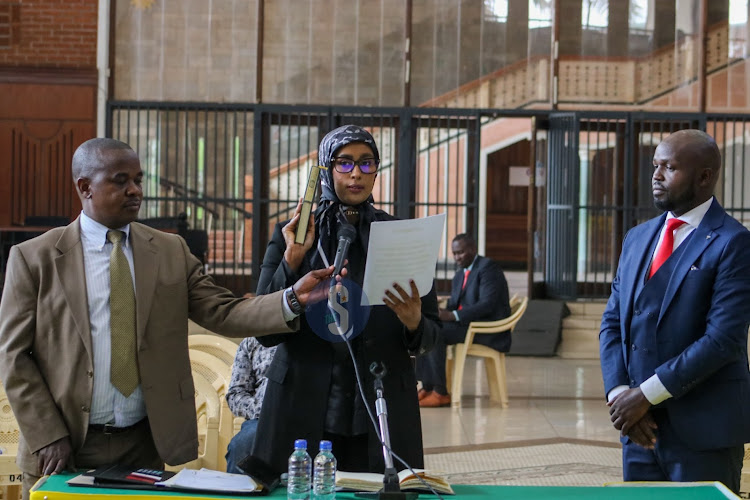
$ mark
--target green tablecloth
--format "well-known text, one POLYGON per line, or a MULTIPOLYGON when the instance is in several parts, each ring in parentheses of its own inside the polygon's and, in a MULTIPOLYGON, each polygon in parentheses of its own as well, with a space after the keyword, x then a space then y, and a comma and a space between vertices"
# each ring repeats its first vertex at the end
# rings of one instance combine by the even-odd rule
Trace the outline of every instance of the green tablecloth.
MULTIPOLYGON (((470 499, 535 500, 537 499, 574 500, 596 499, 619 500, 633 499, 642 500, 705 500, 737 498, 719 483, 706 483, 692 486, 648 486, 571 487, 557 486, 500 486, 478 485, 452 485, 457 495, 445 497, 453 500, 470 499)), ((65 482, 76 474, 50 476, 43 485, 32 492, 31 500, 53 500, 92 499, 107 496, 114 498, 121 497, 130 500, 154 500, 154 497, 168 497, 186 499, 202 499, 207 498, 236 499, 240 496, 205 495, 181 492, 155 492, 147 490, 110 489, 86 487, 69 487, 65 482)), ((261 498, 277 499, 286 497, 286 491, 278 487, 270 496, 261 498)), ((343 493, 339 492, 336 499, 349 500, 356 498, 353 493, 343 493)), ((420 498, 435 498, 431 495, 420 494, 420 498)))

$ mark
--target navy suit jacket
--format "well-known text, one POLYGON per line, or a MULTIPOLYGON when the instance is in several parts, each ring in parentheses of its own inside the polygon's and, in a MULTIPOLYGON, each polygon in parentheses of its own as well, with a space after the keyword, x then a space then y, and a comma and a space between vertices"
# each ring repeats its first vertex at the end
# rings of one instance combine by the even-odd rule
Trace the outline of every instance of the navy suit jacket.
MULTIPOLYGON (((460 303, 461 309, 458 313, 463 334, 472 321, 492 321, 502 319, 510 316, 509 294, 507 281, 501 268, 489 258, 477 255, 471 271, 468 276, 466 286, 462 289, 464 274, 463 269, 459 269, 454 276, 452 283, 451 296, 447 304, 447 310, 457 310, 460 303)), ((478 335, 474 338, 477 343, 487 345, 502 352, 507 352, 510 347, 510 332, 504 332, 500 334, 486 335, 478 335)), ((444 328, 451 328, 455 323, 445 322, 444 328)))
POLYGON ((634 368, 654 364, 654 371, 672 396, 658 406, 667 410, 671 424, 687 444, 696 449, 710 449, 734 446, 750 441, 750 376, 747 353, 748 327, 750 323, 750 232, 725 212, 715 198, 700 225, 684 243, 686 247, 679 253, 660 304, 652 304, 654 318, 652 331, 633 331, 631 326, 645 323, 632 319, 642 312, 634 309, 640 284, 650 263, 653 244, 664 224, 666 213, 634 228, 625 237, 616 277, 612 284, 612 292, 602 319, 600 335, 600 351, 605 393, 620 385, 635 387, 654 373, 640 373, 634 368), (654 352, 640 348, 631 342, 636 337, 652 342, 654 352), (650 356, 648 363, 634 360, 634 356, 650 356))

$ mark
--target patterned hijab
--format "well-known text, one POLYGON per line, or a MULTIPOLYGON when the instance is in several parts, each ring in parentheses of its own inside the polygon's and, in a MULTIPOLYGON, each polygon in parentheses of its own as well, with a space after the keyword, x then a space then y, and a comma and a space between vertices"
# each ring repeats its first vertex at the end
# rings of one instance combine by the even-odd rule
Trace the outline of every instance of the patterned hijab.
MULTIPOLYGON (((312 258, 313 262, 319 259, 321 268, 325 264, 321 252, 326 256, 328 263, 332 263, 338 242, 336 238, 338 226, 347 222, 344 213, 342 204, 335 192, 333 177, 333 160, 337 152, 343 147, 352 143, 363 143, 369 146, 375 158, 376 162, 380 162, 379 152, 374 139, 368 131, 356 125, 344 125, 330 132, 324 137, 319 146, 318 157, 319 164, 328 168, 321 173, 321 185, 322 191, 317 209, 315 213, 315 223, 319 237, 318 244, 318 254, 312 258)), ((359 221, 358 234, 366 251, 369 239, 369 226, 374 219, 375 211, 371 194, 367 200, 359 205, 359 221)))

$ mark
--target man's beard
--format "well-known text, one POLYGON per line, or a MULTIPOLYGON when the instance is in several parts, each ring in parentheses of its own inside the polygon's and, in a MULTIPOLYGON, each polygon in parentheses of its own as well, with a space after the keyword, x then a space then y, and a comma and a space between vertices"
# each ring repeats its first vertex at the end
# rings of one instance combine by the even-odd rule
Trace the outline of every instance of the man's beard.
POLYGON ((660 201, 654 198, 654 205, 658 210, 673 212, 683 206, 689 205, 691 201, 695 199, 695 188, 691 185, 687 190, 675 197, 670 196, 668 191, 666 198, 660 201))
POLYGON ((661 201, 654 199, 654 203, 655 207, 661 211, 665 212, 668 211, 672 211, 673 205, 673 203, 668 199, 661 201))

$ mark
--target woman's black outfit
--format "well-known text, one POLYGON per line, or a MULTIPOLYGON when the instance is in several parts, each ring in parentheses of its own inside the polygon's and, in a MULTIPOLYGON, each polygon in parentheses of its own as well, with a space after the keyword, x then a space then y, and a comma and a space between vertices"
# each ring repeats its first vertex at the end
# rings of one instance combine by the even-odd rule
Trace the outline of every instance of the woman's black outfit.
MULTIPOLYGON (((267 346, 278 345, 275 357, 266 374, 268 382, 258 428, 258 436, 252 454, 269 464, 277 472, 285 471, 295 438, 307 439, 309 452, 314 456, 320 439, 334 438, 334 442, 363 443, 367 446, 349 460, 339 456, 339 470, 357 469, 383 473, 384 461, 380 441, 368 417, 357 387, 351 359, 345 344, 328 342, 316 335, 302 317, 300 332, 259 337, 258 341, 267 346)), ((352 341, 367 403, 375 415, 373 380, 369 367, 372 362, 382 362, 388 371, 383 381, 389 416, 389 427, 392 450, 413 467, 423 468, 423 446, 415 374, 410 356, 427 352, 434 344, 439 326, 437 301, 434 288, 422 300, 422 318, 416 331, 410 334, 394 312, 384 305, 372 307, 368 323, 362 333, 352 341)), ((264 258, 258 285, 258 294, 265 294, 291 286, 301 276, 313 268, 324 267, 316 264, 317 244, 308 252, 298 272, 292 272, 283 258, 286 247, 282 232, 284 222, 276 226, 264 258)), ((369 232, 369 221, 360 220, 357 239, 350 246, 347 278, 362 286, 367 253, 360 234, 369 232)), ((382 211, 372 209, 371 221, 395 220, 392 216, 382 211)), ((397 470, 405 468, 394 459, 397 470)), ((351 456, 351 450, 340 450, 351 456)))

